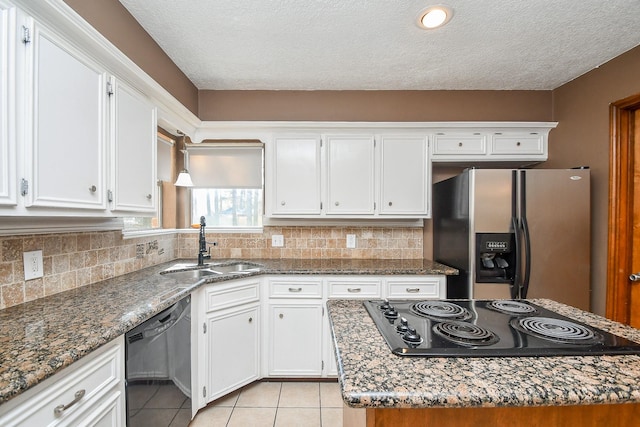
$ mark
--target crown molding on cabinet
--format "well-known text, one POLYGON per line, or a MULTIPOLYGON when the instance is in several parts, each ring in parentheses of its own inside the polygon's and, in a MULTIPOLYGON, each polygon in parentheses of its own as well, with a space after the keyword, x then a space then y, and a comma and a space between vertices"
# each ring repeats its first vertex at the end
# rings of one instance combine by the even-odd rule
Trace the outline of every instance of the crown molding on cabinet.
POLYGON ((485 132, 496 132, 509 130, 536 129, 547 132, 557 126, 557 122, 467 121, 417 122, 383 122, 297 121, 202 121, 191 141, 198 143, 207 139, 226 138, 231 139, 250 138, 265 141, 275 132, 311 132, 316 133, 350 131, 373 133, 383 132, 422 133, 436 133, 440 131, 464 131, 481 130, 485 132))

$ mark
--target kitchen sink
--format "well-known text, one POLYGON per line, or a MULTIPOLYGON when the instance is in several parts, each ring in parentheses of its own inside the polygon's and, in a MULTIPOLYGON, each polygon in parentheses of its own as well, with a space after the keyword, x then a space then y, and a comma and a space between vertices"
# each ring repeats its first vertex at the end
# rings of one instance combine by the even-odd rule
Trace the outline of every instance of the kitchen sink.
POLYGON ((182 263, 176 264, 168 269, 160 273, 162 274, 179 274, 181 278, 190 279, 199 279, 211 276, 229 274, 246 274, 259 271, 262 269, 262 265, 253 263, 243 262, 235 262, 231 263, 213 263, 205 264, 202 268, 198 268, 197 264, 189 263, 182 263))
POLYGON ((221 274, 238 274, 254 272, 261 270, 261 266, 258 264, 239 262, 241 263, 236 263, 224 265, 211 265, 210 269, 221 274))

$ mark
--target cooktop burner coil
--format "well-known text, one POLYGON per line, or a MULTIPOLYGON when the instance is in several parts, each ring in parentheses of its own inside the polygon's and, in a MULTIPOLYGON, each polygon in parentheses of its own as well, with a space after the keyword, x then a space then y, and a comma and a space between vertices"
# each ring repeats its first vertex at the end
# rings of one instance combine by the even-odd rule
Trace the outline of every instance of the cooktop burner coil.
POLYGON ((511 320, 511 325, 515 328, 523 332, 540 338, 563 343, 591 345, 602 342, 602 337, 586 326, 562 319, 543 317, 526 317, 511 320))
POLYGON ((467 346, 486 345, 491 345, 496 343, 500 340, 493 332, 487 329, 471 323, 459 321, 445 321, 434 325, 432 329, 437 334, 443 338, 450 341, 467 346))
POLYGON ((487 307, 491 308, 504 313, 517 315, 526 314, 534 314, 538 312, 534 307, 527 303, 519 301, 513 300, 491 300, 487 305, 487 307))
POLYGON ((467 320, 473 317, 469 310, 457 304, 440 300, 429 300, 423 301, 414 304, 410 307, 410 311, 418 315, 438 320, 467 320))

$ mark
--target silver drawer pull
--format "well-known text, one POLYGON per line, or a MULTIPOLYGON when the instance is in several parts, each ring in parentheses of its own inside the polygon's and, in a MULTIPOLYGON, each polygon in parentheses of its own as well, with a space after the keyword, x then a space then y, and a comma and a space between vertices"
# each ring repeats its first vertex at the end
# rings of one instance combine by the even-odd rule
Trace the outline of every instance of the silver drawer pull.
POLYGON ((347 288, 347 291, 351 293, 357 293, 361 292, 362 289, 360 288, 347 288))
POLYGON ((149 194, 145 197, 149 200, 153 199, 152 198, 152 195, 150 194, 149 194))
POLYGON ((97 187, 94 185, 93 185, 89 187, 89 191, 92 193, 95 193, 97 191, 97 187))
POLYGON ((420 291, 420 288, 406 288, 406 292, 409 293, 416 293, 420 291))
POLYGON ((302 290, 302 288, 301 287, 295 288, 290 288, 292 287, 288 288, 289 292, 301 292, 302 290))
POLYGON ((81 390, 75 392, 74 398, 71 402, 65 405, 63 404, 59 405, 54 408, 54 412, 55 416, 59 416, 66 410, 81 400, 84 396, 86 392, 85 389, 81 389, 81 390))

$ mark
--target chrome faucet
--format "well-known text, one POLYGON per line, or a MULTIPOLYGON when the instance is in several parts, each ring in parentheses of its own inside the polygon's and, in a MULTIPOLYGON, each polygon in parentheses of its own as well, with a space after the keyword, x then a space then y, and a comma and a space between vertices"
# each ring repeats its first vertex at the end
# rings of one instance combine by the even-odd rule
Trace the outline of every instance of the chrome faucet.
POLYGON ((207 244, 206 240, 205 231, 206 224, 204 216, 201 216, 200 219, 199 243, 198 258, 198 266, 204 266, 204 260, 211 258, 210 252, 207 248, 207 244))

